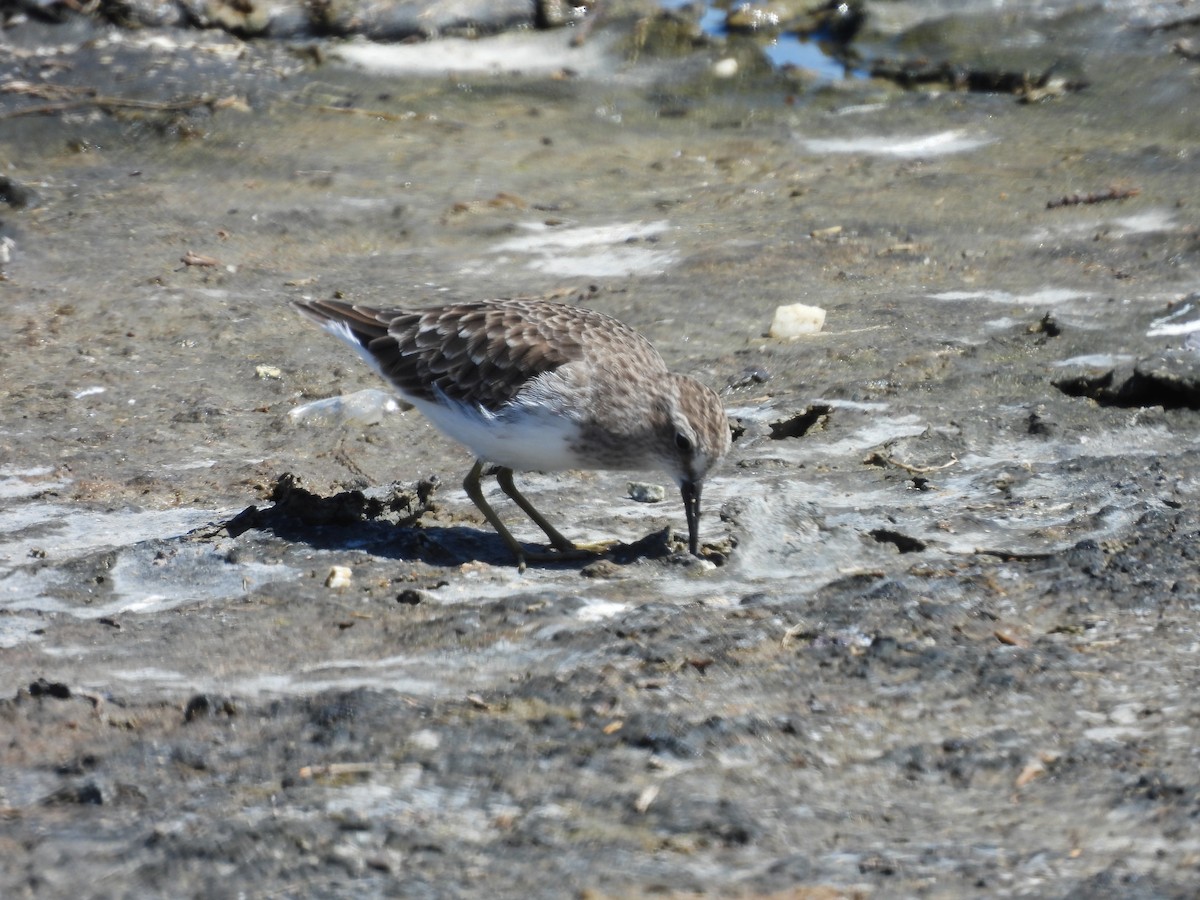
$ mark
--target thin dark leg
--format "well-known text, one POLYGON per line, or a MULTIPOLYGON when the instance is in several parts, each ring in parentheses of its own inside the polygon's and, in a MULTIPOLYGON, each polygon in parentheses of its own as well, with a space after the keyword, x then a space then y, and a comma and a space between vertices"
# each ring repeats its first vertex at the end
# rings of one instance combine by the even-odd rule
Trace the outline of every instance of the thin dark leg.
POLYGON ((505 467, 497 467, 495 472, 498 484, 504 493, 512 499, 547 536, 554 547, 559 550, 565 552, 573 551, 577 549, 574 543, 563 535, 548 522, 532 504, 529 500, 520 493, 513 482, 513 471, 505 467))
POLYGON ((520 572, 525 571, 527 560, 555 562, 567 559, 584 559, 605 551, 612 542, 579 547, 555 529, 516 488, 512 480, 513 474, 511 469, 499 467, 495 470, 500 487, 545 533, 555 548, 554 552, 526 551, 515 539, 483 496, 481 481, 485 463, 478 459, 462 482, 464 489, 472 501, 514 554, 520 572))
POLYGON ((463 486, 468 496, 485 517, 489 523, 511 549, 516 558, 519 571, 524 571, 526 567, 525 551, 504 525, 494 510, 484 498, 480 483, 484 464, 482 460, 477 460, 463 481, 463 486))

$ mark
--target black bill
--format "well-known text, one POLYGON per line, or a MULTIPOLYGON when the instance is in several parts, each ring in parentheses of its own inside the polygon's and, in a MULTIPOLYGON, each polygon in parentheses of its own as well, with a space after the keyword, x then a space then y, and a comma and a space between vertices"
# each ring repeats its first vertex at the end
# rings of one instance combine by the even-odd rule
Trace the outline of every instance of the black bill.
POLYGON ((689 552, 695 556, 699 556, 699 530, 701 487, 701 482, 684 481, 681 486, 682 496, 688 528, 688 544, 689 552))

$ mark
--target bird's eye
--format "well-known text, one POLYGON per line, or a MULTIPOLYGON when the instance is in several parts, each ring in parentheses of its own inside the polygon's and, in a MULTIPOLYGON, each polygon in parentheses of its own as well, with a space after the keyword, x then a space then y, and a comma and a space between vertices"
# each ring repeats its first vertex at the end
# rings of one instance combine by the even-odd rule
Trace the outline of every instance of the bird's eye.
POLYGON ((681 432, 677 432, 674 440, 676 448, 681 452, 686 453, 691 452, 693 445, 691 439, 686 435, 681 432))

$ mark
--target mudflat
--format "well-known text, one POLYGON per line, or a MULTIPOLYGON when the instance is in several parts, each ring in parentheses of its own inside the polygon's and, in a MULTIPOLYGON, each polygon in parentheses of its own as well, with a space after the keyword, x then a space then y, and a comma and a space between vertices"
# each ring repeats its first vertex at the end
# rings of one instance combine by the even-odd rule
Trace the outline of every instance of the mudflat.
MULTIPOLYGON (((1030 94, 862 77, 824 85, 763 65, 732 39, 672 54, 636 52, 647 21, 613 17, 574 49, 566 32, 509 33, 469 44, 502 60, 429 74, 410 61, 385 70, 347 44, 310 52, 210 36, 181 55, 134 33, 37 24, 44 35, 81 35, 56 72, 43 47, 8 51, 6 83, 96 82, 92 96, 8 90, 0 115, 42 103, 47 110, 2 119, 4 277, 0 290, 0 890, 4 897, 168 896, 1192 896, 1199 881, 1196 650, 1200 406, 1197 65, 1176 29, 1143 26, 1124 6, 1048 15, 956 17, 891 39, 896 50, 989 46, 993 68, 1051 64, 1065 46, 1078 60, 1069 90, 1030 94), (683 510, 670 486, 660 504, 625 473, 526 474, 520 489, 572 539, 619 541, 597 560, 517 568, 459 486, 473 460, 414 413, 394 410, 366 365, 293 312, 290 299, 335 297, 385 308, 514 295, 572 297, 645 333, 669 363, 721 392, 737 439, 704 490, 701 561, 682 553, 683 510), (776 307, 797 302, 825 309, 824 329, 792 341, 766 337, 776 307)), ((521 540, 542 536, 496 493, 488 495, 521 540)))

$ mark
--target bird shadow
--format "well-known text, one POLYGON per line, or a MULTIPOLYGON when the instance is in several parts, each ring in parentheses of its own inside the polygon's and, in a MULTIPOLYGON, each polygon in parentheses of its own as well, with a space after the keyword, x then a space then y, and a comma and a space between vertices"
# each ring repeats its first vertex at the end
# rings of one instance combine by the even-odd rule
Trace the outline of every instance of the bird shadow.
MULTIPOLYGON (((435 509, 433 497, 439 482, 425 479, 412 485, 393 484, 386 494, 371 497, 358 490, 347 490, 325 497, 301 486, 297 477, 287 472, 276 479, 268 496, 271 506, 249 506, 217 527, 233 538, 252 530, 267 532, 286 542, 304 544, 317 550, 363 550, 382 558, 421 562, 438 566, 455 566, 474 561, 500 566, 515 564, 511 550, 497 534, 489 529, 460 525, 421 525, 420 518, 435 509)), ((632 543, 614 545, 595 555, 530 560, 530 565, 542 569, 578 569, 596 560, 608 559, 622 566, 645 559, 668 558, 673 552, 670 529, 664 529, 632 543)))

